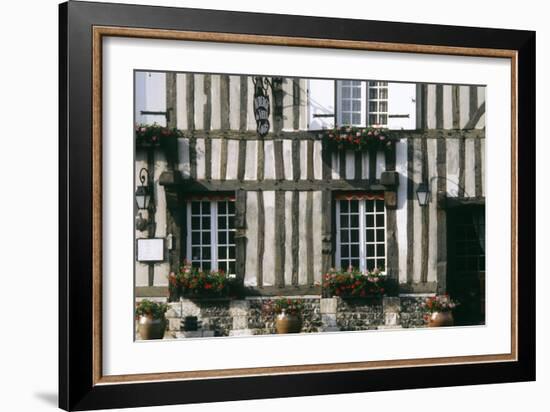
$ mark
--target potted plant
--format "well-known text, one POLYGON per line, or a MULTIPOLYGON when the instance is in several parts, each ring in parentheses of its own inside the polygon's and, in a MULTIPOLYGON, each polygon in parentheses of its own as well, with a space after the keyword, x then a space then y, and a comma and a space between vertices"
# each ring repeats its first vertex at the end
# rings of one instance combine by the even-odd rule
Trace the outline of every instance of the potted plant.
POLYGON ((425 318, 428 322, 428 327, 453 326, 454 322, 452 311, 458 304, 455 300, 454 302, 446 293, 445 295, 435 296, 427 298, 425 302, 422 305, 426 312, 425 318))
POLYGON ((362 272, 350 266, 346 271, 334 269, 330 269, 323 277, 323 295, 329 297, 336 296, 344 298, 379 298, 388 293, 389 285, 390 281, 381 269, 376 268, 371 271, 362 272))
POLYGON ((296 333, 300 333, 302 326, 302 320, 301 315, 303 308, 303 302, 301 299, 279 298, 272 301, 266 302, 265 307, 267 311, 275 314, 275 327, 277 334, 296 333))
POLYGON ((164 337, 166 326, 165 312, 167 311, 167 305, 164 303, 159 303, 145 299, 138 303, 136 310, 136 317, 138 321, 138 332, 142 340, 161 339, 164 337))

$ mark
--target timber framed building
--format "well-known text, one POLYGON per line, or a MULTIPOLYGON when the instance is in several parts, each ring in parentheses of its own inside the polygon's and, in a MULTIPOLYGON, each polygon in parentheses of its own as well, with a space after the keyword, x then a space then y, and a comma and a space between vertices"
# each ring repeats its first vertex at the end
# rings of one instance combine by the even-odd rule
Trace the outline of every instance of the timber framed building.
POLYGON ((168 272, 177 270, 185 258, 206 269, 220 268, 236 276, 246 287, 261 295, 319 295, 321 276, 331 267, 355 266, 365 269, 382 266, 399 284, 401 294, 445 293, 484 295, 485 109, 485 88, 481 86, 283 78, 276 78, 269 93, 272 108, 269 119, 272 128, 265 137, 257 136, 253 105, 254 84, 251 76, 181 73, 136 73, 136 123, 156 123, 180 129, 184 135, 168 147, 136 147, 136 174, 143 166, 154 171, 155 210, 153 233, 136 231, 136 237, 170 237, 172 241, 165 261, 151 266, 136 261, 136 297, 166 296, 168 272), (322 130, 345 124, 361 126, 378 125, 391 129, 399 138, 393 147, 368 151, 332 150, 323 138, 322 130), (428 184, 432 200, 424 207, 417 201, 416 190, 423 181, 428 184))

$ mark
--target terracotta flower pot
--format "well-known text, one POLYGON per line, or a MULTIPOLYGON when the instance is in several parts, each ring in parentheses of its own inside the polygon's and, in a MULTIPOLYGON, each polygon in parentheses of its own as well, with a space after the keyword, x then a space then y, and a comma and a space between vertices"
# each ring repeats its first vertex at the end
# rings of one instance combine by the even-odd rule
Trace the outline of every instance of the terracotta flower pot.
POLYGON ((428 323, 428 327, 454 326, 454 322, 453 315, 451 311, 446 311, 442 312, 434 312, 429 316, 428 323))
POLYGON ((300 333, 302 325, 302 321, 300 317, 296 315, 291 314, 287 314, 283 310, 278 316, 277 314, 275 325, 277 334, 296 333, 300 333))
POLYGON ((164 317, 160 319, 155 319, 145 316, 140 316, 138 320, 138 331, 142 340, 163 339, 166 327, 166 320, 164 317))

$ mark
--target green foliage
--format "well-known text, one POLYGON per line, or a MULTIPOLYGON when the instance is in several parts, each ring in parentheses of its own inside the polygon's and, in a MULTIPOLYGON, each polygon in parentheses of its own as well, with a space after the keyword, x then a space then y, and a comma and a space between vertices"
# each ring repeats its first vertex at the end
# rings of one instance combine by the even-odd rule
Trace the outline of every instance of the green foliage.
POLYGON ((169 276, 169 283, 171 291, 171 295, 183 295, 189 297, 216 297, 227 296, 229 293, 231 281, 223 271, 204 271, 200 268, 192 267, 191 263, 186 261, 177 274, 172 272, 169 276))
POLYGON ((274 300, 269 300, 264 303, 263 308, 264 313, 271 314, 279 314, 283 312, 283 311, 287 314, 293 315, 300 316, 303 310, 304 306, 302 299, 278 298, 274 300))
POLYGON ((427 298, 425 302, 422 305, 426 312, 430 313, 439 312, 448 312, 453 310, 459 303, 451 299, 448 294, 444 294, 446 295, 435 296, 427 298))
POLYGON ((136 309, 136 316, 146 316, 153 319, 163 319, 164 315, 167 310, 167 305, 164 303, 159 303, 144 299, 137 304, 136 309))
POLYGON ((157 145, 161 144, 165 140, 171 138, 183 137, 183 133, 176 128, 169 128, 161 126, 156 123, 151 125, 143 124, 136 125, 135 130, 136 143, 139 145, 157 145))
POLYGON ((369 149, 376 149, 384 147, 392 147, 397 138, 393 137, 390 132, 386 129, 371 127, 366 127, 362 128, 352 126, 348 127, 344 126, 323 132, 323 136, 326 140, 329 146, 337 150, 350 150, 361 151, 369 149))
POLYGON ((394 291, 393 282, 388 278, 384 272, 379 269, 374 269, 373 271, 364 273, 354 268, 350 267, 347 271, 332 269, 323 276, 322 288, 325 296, 355 297, 368 298, 381 297, 394 291))

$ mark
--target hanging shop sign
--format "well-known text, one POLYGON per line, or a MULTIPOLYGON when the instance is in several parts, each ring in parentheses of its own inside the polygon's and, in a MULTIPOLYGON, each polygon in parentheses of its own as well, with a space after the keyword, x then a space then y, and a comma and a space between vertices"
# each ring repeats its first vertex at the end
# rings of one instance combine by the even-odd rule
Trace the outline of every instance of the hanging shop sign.
POLYGON ((266 136, 270 129, 269 114, 270 116, 270 103, 267 88, 269 82, 267 78, 255 77, 254 82, 255 89, 253 106, 254 110, 255 118, 257 125, 257 132, 260 137, 266 136))

